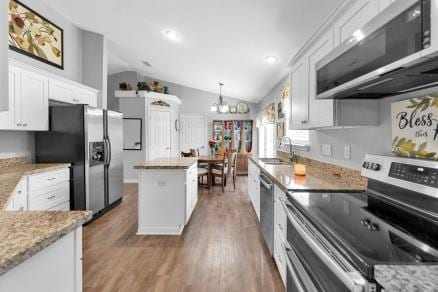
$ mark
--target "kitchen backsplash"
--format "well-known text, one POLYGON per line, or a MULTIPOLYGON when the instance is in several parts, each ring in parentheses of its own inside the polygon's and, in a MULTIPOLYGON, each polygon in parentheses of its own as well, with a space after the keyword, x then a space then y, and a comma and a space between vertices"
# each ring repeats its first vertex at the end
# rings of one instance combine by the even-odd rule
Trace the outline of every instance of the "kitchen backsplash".
POLYGON ((0 159, 0 168, 10 167, 13 166, 25 164, 27 162, 27 158, 25 157, 14 157, 12 158, 8 158, 0 159))

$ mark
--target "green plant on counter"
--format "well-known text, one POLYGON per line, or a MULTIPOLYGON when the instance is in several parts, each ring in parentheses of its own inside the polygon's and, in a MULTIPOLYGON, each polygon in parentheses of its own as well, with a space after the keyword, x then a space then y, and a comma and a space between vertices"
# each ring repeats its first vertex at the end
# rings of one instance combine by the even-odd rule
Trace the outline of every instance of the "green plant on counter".
POLYGON ((399 156, 415 158, 428 159, 433 159, 438 160, 438 157, 435 157, 437 152, 430 152, 426 151, 427 146, 427 142, 422 143, 417 148, 417 144, 412 141, 405 138, 399 138, 397 135, 392 142, 392 152, 399 156))
POLYGON ((419 110, 422 112, 426 110, 431 106, 438 108, 438 96, 423 96, 425 97, 421 97, 414 99, 410 99, 409 102, 412 103, 406 107, 411 109, 416 108, 414 109, 419 110))

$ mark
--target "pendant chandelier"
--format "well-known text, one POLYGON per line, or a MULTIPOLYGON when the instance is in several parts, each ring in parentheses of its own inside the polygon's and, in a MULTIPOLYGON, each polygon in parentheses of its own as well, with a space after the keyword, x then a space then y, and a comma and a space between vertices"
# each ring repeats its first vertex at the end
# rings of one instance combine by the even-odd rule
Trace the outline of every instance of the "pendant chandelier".
POLYGON ((226 113, 228 113, 230 110, 230 105, 227 103, 223 101, 222 92, 222 86, 224 85, 223 83, 219 83, 220 94, 219 97, 218 103, 214 103, 211 108, 211 112, 226 113))

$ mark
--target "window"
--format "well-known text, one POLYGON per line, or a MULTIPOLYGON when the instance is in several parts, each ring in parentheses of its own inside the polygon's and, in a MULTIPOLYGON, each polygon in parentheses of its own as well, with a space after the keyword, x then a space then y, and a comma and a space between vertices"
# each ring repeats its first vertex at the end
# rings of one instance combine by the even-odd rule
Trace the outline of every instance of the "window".
POLYGON ((259 142, 258 153, 260 157, 274 157, 275 155, 275 124, 270 123, 272 124, 267 124, 261 125, 258 129, 258 135, 259 139, 258 140, 259 142))

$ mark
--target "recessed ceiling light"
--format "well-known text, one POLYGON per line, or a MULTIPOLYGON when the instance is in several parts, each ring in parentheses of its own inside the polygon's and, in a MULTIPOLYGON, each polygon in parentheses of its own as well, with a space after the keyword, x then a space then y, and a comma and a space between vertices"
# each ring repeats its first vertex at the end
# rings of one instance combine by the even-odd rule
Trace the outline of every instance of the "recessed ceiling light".
POLYGON ((170 29, 166 29, 164 32, 165 36, 170 40, 175 41, 180 41, 182 37, 181 36, 177 31, 170 29))
POLYGON ((265 58, 265 62, 268 64, 277 64, 279 62, 279 58, 275 56, 266 56, 265 58))

